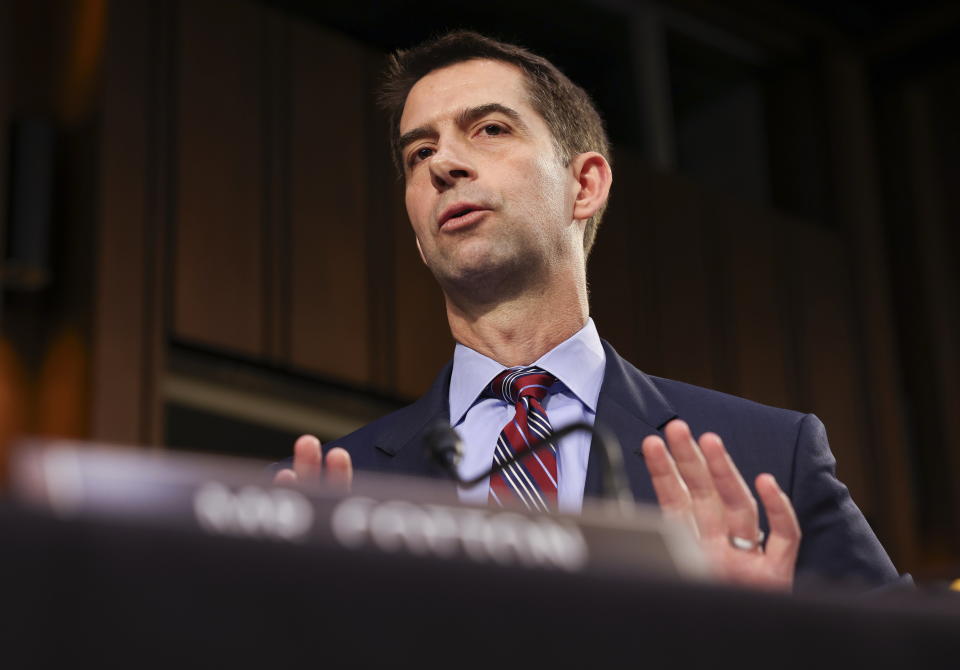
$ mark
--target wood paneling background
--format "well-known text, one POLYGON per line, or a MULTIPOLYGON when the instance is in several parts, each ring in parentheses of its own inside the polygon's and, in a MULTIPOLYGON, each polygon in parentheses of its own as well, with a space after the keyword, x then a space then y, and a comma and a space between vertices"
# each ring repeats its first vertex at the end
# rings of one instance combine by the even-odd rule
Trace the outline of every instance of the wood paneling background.
POLYGON ((126 443, 150 442, 146 429, 149 411, 145 405, 153 390, 147 388, 146 339, 150 323, 148 290, 152 249, 148 248, 150 202, 148 176, 156 172, 148 162, 153 156, 147 149, 149 136, 154 133, 147 109, 153 100, 147 83, 153 80, 146 71, 151 36, 146 14, 141 14, 142 7, 114 8, 104 68, 105 86, 103 96, 103 125, 111 130, 102 134, 100 168, 105 178, 100 180, 99 253, 100 259, 95 285, 95 307, 97 314, 93 326, 93 352, 94 366, 91 410, 93 434, 102 439, 126 443))
MULTIPOLYGON (((93 436, 128 442, 162 443, 163 383, 171 346, 195 347, 209 355, 381 397, 412 399, 421 394, 453 351, 440 291, 419 258, 387 151, 386 127, 371 98, 383 55, 344 36, 258 3, 128 1, 112 4, 102 100, 97 310, 94 319, 93 436)), ((825 120, 836 143, 837 220, 833 229, 734 199, 679 176, 657 172, 625 148, 616 152, 612 201, 589 266, 592 312, 602 335, 645 371, 820 415, 828 427, 841 474, 897 559, 911 559, 912 486, 908 470, 884 256, 878 229, 877 186, 869 180, 870 143, 863 75, 856 60, 840 53, 823 64, 832 106, 825 120)))
POLYGON ((266 269, 261 252, 265 217, 264 178, 267 140, 264 108, 270 97, 265 89, 265 29, 260 6, 237 2, 226 14, 222 2, 202 0, 179 4, 176 40, 176 84, 171 92, 176 101, 175 132, 176 161, 175 226, 173 325, 176 336, 256 357, 264 355, 265 308, 264 280, 266 269))
POLYGON ((365 147, 372 139, 366 134, 366 118, 373 113, 367 62, 373 54, 346 39, 323 33, 315 28, 287 23, 289 52, 289 160, 284 174, 289 178, 288 212, 290 219, 287 261, 289 268, 276 268, 277 272, 289 272, 289 348, 292 364, 325 376, 362 385, 370 385, 372 367, 368 283, 376 278, 367 259, 370 201, 381 195, 370 191, 365 147))

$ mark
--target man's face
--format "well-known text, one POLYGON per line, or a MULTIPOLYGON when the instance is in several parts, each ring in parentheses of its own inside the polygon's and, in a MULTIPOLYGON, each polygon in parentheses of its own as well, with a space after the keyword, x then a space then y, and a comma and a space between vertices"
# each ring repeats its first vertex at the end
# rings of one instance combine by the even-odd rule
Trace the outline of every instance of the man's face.
POLYGON ((578 185, 571 172, 557 157, 548 126, 529 102, 522 71, 511 64, 488 60, 472 60, 433 71, 418 81, 408 95, 400 121, 401 147, 406 183, 406 207, 424 259, 443 287, 488 285, 515 277, 515 271, 536 270, 569 255, 571 250, 582 244, 582 228, 571 221, 578 185))

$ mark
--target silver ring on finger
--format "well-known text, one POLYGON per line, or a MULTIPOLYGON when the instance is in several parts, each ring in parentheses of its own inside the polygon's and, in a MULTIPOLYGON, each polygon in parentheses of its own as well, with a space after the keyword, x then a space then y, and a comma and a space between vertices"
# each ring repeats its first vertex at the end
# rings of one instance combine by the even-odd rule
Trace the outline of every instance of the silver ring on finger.
POLYGON ((765 538, 765 534, 762 530, 758 530, 755 539, 744 538, 730 533, 728 539, 732 547, 738 550, 748 552, 752 552, 761 548, 765 538))

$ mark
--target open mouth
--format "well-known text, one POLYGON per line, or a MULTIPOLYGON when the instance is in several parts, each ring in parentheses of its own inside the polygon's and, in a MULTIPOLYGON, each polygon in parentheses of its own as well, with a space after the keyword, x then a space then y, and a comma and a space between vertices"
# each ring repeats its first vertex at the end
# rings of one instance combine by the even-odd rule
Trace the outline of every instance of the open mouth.
POLYGON ((458 219, 465 216, 470 213, 477 210, 470 208, 465 208, 456 211, 449 215, 444 223, 448 223, 453 222, 458 219))
POLYGON ((445 211, 440 218, 439 225, 441 228, 449 225, 457 225, 471 223, 478 215, 488 210, 479 206, 461 203, 452 206, 445 211))

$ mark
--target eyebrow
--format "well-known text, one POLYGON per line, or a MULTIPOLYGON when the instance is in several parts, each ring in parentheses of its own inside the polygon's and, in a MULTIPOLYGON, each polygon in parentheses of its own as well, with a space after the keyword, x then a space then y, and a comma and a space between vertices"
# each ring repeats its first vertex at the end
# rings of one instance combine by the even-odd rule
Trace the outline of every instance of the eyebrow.
MULTIPOLYGON (((526 132, 528 128, 517 111, 499 103, 487 103, 477 106, 463 109, 456 115, 456 122, 458 126, 465 126, 492 113, 499 113, 509 118, 521 132, 526 132)), ((433 126, 428 125, 418 127, 402 134, 398 141, 398 147, 400 154, 412 143, 424 138, 434 137, 438 134, 433 126)))

